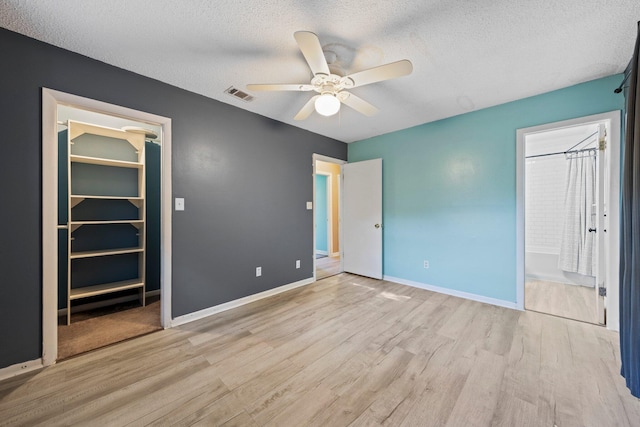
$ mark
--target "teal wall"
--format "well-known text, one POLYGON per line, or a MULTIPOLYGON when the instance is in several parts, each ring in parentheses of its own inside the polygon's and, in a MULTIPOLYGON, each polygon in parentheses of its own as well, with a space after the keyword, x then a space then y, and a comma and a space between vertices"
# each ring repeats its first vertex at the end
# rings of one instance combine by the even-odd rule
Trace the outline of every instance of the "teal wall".
POLYGON ((622 75, 615 75, 540 95, 480 110, 349 144, 348 151, 349 162, 378 158, 383 158, 384 275, 516 303, 516 129, 623 109, 623 96, 612 91, 622 82, 622 75), (430 268, 424 269, 423 260, 429 260, 430 268))
POLYGON ((328 252, 328 211, 327 188, 327 176, 323 175, 316 175, 316 207, 315 211, 316 231, 316 251, 328 252))

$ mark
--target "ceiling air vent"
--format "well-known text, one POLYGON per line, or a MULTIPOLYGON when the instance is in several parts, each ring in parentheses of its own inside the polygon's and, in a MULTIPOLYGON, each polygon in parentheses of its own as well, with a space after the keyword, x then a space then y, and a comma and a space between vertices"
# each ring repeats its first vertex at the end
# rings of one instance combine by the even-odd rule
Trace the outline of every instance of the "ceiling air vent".
POLYGON ((226 92, 232 96, 247 102, 254 100, 254 96, 252 96, 247 93, 237 89, 232 86, 225 90, 225 94, 226 92))

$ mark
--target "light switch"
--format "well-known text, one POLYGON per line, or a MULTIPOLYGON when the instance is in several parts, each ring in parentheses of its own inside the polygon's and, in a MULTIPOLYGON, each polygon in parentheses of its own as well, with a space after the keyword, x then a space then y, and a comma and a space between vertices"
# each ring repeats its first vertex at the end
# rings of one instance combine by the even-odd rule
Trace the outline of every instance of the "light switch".
POLYGON ((184 198, 175 198, 175 210, 178 211, 184 211, 185 209, 185 202, 184 198))
POLYGON ((311 201, 307 201, 309 202, 306 202, 306 209, 308 210, 312 210, 313 208, 313 203, 311 201))

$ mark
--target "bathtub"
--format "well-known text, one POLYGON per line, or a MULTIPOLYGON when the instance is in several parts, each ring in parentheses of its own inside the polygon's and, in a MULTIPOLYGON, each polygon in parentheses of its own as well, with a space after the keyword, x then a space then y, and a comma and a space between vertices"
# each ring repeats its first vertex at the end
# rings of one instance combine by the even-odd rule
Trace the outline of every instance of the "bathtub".
POLYGON ((575 273, 567 272, 561 270, 557 268, 558 263, 559 251, 552 248, 533 247, 525 249, 525 278, 528 280, 542 280, 577 285, 595 287, 595 277, 587 276, 575 273))

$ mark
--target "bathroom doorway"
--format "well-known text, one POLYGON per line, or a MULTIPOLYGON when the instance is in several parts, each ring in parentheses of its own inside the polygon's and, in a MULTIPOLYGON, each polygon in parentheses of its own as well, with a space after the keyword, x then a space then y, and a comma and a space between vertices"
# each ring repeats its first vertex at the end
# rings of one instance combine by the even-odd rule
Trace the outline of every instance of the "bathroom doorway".
POLYGON ((595 324, 607 325, 608 312, 617 293, 607 293, 617 286, 616 253, 612 249, 617 241, 617 195, 619 191, 619 180, 614 178, 612 166, 619 157, 618 144, 612 137, 614 133, 612 119, 603 118, 595 121, 592 117, 527 130, 521 134, 523 169, 519 175, 523 182, 523 231, 524 243, 522 272, 524 309, 595 324))

